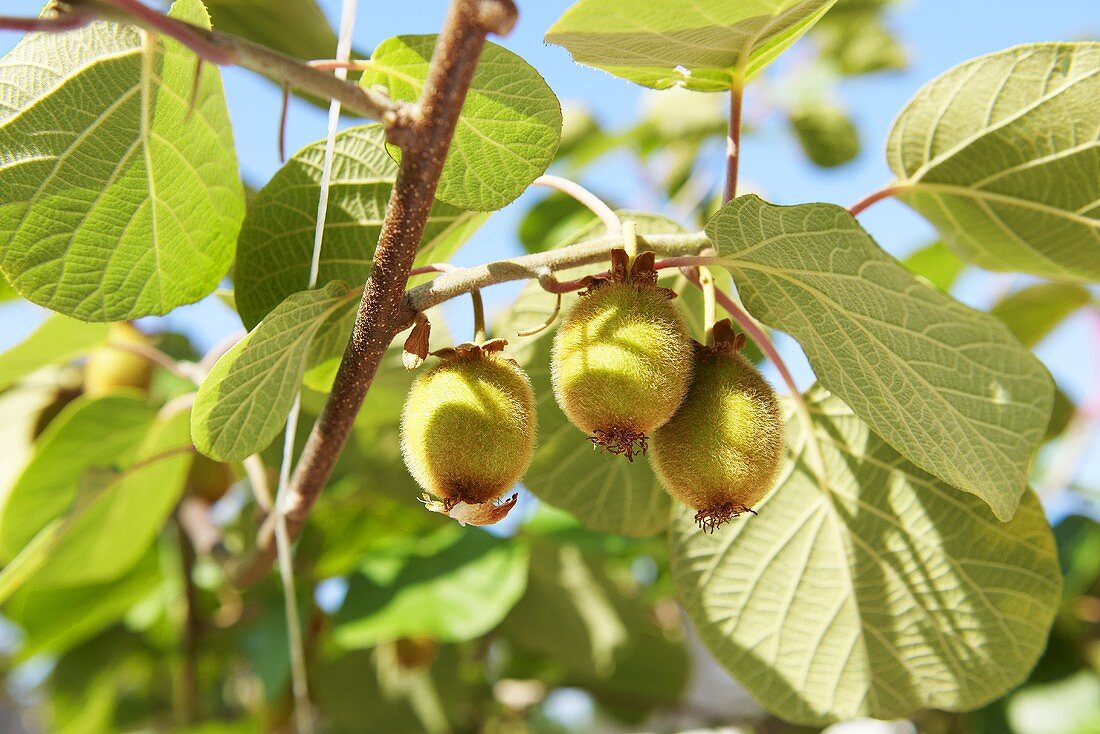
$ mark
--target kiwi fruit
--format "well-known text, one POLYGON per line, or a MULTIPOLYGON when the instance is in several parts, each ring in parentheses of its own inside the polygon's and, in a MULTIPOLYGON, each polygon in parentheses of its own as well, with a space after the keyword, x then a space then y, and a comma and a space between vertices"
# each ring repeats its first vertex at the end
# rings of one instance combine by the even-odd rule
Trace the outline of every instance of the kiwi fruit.
POLYGON ((744 335, 734 335, 728 320, 715 325, 715 346, 695 345, 694 377, 688 394, 672 419, 656 430, 652 436, 651 463, 668 493, 678 501, 697 510, 696 521, 702 529, 712 531, 728 520, 748 512, 768 493, 775 483, 783 451, 783 426, 778 400, 773 389, 754 366, 743 357, 739 350, 744 343, 744 335))
MULTIPOLYGON (((84 369, 84 393, 92 397, 99 397, 121 389, 130 388, 147 391, 151 383, 153 372, 153 364, 145 357, 111 346, 103 346, 94 350, 89 357, 84 369)), ((111 323, 107 341, 119 344, 133 344, 148 345, 153 340, 128 322, 111 323)))
POLYGON ((405 403, 401 423, 401 448, 407 468, 421 487, 442 500, 442 511, 449 513, 456 504, 475 505, 496 501, 523 476, 532 459, 535 444, 537 420, 533 391, 528 376, 514 361, 502 356, 503 339, 484 345, 467 344, 434 353, 441 361, 414 381, 405 403))
POLYGON ((632 264, 622 263, 622 255, 614 258, 611 274, 605 279, 594 279, 560 324, 554 340, 551 359, 552 383, 556 400, 570 421, 589 436, 594 445, 632 461, 636 454, 647 452, 649 434, 671 418, 687 393, 691 380, 693 345, 687 329, 671 301, 675 292, 657 285, 652 253, 641 253, 632 264))

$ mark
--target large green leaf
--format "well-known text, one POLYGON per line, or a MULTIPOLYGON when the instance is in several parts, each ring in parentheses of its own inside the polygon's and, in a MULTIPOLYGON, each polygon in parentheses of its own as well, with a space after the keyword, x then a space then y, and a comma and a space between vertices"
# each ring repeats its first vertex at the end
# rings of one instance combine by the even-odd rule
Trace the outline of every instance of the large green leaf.
POLYGON ((34 454, 12 486, 0 510, 0 558, 9 559, 17 553, 50 521, 64 512, 76 496, 80 477, 92 467, 110 467, 129 463, 154 421, 154 411, 136 394, 122 393, 94 400, 81 398, 67 406, 35 443, 34 454))
MULTIPOLYGON (((246 327, 251 329, 286 298, 308 286, 325 143, 322 139, 301 149, 271 179, 251 201, 240 233, 235 274, 236 303, 246 327)), ((340 131, 336 138, 318 284, 338 280, 357 285, 366 282, 397 168, 384 147, 384 131, 380 125, 373 124, 340 131)), ((438 202, 432 207, 421 243, 417 263, 446 261, 487 217, 438 202)), ((350 326, 341 331, 341 349, 350 331, 350 326)))
POLYGON ((181 496, 192 459, 188 411, 184 410, 165 416, 160 416, 146 436, 132 463, 121 472, 114 473, 106 489, 89 504, 70 511, 65 518, 67 527, 52 550, 48 561, 33 579, 34 588, 51 588, 81 586, 111 581, 123 575, 140 561, 181 496))
POLYGON ((22 588, 4 607, 4 615, 20 626, 24 635, 23 644, 19 651, 22 660, 43 652, 59 653, 69 649, 100 633, 105 628, 121 619, 130 608, 154 592, 161 580, 160 568, 156 552, 149 550, 132 570, 114 581, 70 588, 42 589, 32 586, 22 588))
POLYGON ((0 355, 0 390, 4 389, 20 379, 42 367, 71 359, 87 352, 104 343, 108 336, 108 328, 105 324, 81 322, 58 314, 49 317, 26 339, 0 355))
POLYGON ((580 545, 551 538, 534 538, 527 592, 500 626, 500 635, 520 651, 552 660, 556 669, 560 669, 560 680, 552 679, 547 683, 583 687, 601 699, 639 712, 677 703, 688 677, 688 656, 681 641, 671 639, 662 629, 651 606, 633 590, 624 589, 611 578, 598 558, 580 545))
POLYGON ((0 604, 21 588, 45 589, 88 586, 117 579, 135 566, 145 554, 159 529, 178 501, 191 460, 187 412, 182 410, 157 422, 142 445, 134 462, 124 471, 90 468, 83 472, 68 508, 50 519, 0 573, 0 604))
POLYGON ((1021 46, 968 61, 927 84, 900 114, 890 135, 887 150, 890 167, 898 177, 898 197, 931 221, 961 255, 988 269, 1024 271, 1060 279, 1100 279, 1100 117, 1095 104, 1100 95, 1100 43, 1049 43, 1021 46))
POLYGON ((192 434, 195 445, 202 453, 222 461, 239 461, 267 447, 283 428, 287 415, 300 388, 315 335, 324 323, 344 310, 358 298, 359 292, 338 281, 333 281, 323 288, 299 292, 286 299, 243 339, 219 359, 200 387, 193 407, 192 434))
POLYGON ((1004 694, 1025 679, 1042 651, 1060 599, 1060 575, 1053 536, 1035 494, 1028 490, 1015 517, 1006 525, 993 518, 977 498, 958 492, 915 467, 882 441, 838 399, 816 387, 807 395, 826 474, 818 476, 802 422, 792 414, 788 421, 789 461, 784 465, 778 489, 757 507, 760 516, 737 520, 711 535, 698 530, 688 509, 678 514, 670 535, 670 564, 678 594, 709 650, 767 707, 788 721, 812 724, 864 716, 886 719, 902 718, 922 708, 973 709, 1004 694))
POLYGON ((566 47, 578 63, 590 65, 641 85, 661 89, 677 86, 700 91, 724 91, 751 78, 807 31, 837 0, 689 0, 581 0, 570 7, 548 31, 546 41, 566 47))
MULTIPOLYGON (((0 63, 0 147, 6 154, 0 169, 0 189, 6 193, 0 207, 0 268, 22 296, 36 303, 85 320, 110 321, 166 312, 210 294, 228 269, 245 204, 218 69, 208 63, 203 69, 192 117, 186 118, 196 65, 194 55, 172 40, 158 40, 155 58, 142 53, 142 34, 130 27, 97 22, 76 32, 29 34, 0 63)), ((200 0, 178 0, 171 15, 206 27, 210 25, 200 0)))
MULTIPOLYGON (((496 44, 486 42, 465 100, 436 194, 440 200, 469 210, 492 211, 502 208, 520 195, 552 162, 561 136, 562 114, 558 99, 539 73, 519 56, 496 44)), ((393 99, 415 101, 422 91, 437 35, 412 35, 389 38, 375 48, 369 69, 362 75, 362 85, 384 85, 393 99)))
POLYGON ((1027 287, 1006 296, 993 307, 991 313, 1006 323, 1021 342, 1028 347, 1034 347, 1069 315, 1092 301, 1092 296, 1088 289, 1081 285, 1065 283, 1042 283, 1027 287))
POLYGON ((406 539, 389 548, 375 548, 351 580, 345 602, 336 618, 332 636, 337 643, 346 648, 370 647, 382 642, 425 636, 438 640, 452 642, 475 639, 496 626, 522 595, 526 584, 528 555, 526 546, 514 539, 499 539, 479 529, 450 526, 430 538, 413 541, 406 539))
POLYGON ((1054 385, 1046 370, 997 318, 961 305, 945 294, 918 282, 908 270, 880 249, 845 209, 824 203, 779 207, 748 195, 731 202, 708 223, 707 231, 733 275, 747 308, 760 320, 798 339, 821 383, 850 405, 860 417, 910 461, 952 485, 982 497, 1002 521, 1011 518, 1025 488, 1030 461, 1049 421, 1054 385))

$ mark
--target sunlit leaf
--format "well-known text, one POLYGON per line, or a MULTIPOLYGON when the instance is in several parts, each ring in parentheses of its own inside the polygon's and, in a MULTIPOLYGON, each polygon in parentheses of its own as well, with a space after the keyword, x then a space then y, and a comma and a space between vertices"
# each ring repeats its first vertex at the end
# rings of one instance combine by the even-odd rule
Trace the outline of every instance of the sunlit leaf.
POLYGON ((670 564, 680 599, 709 650, 760 702, 787 721, 815 724, 863 716, 896 720, 924 708, 970 710, 999 697, 1025 679, 1044 648, 1060 597, 1060 576, 1053 536, 1035 494, 1028 490, 1013 520, 1004 524, 992 516, 978 498, 960 493, 910 464, 859 420, 841 401, 817 387, 807 394, 826 474, 818 477, 801 420, 792 415, 787 423, 789 453, 777 489, 756 508, 760 516, 737 520, 711 534, 699 531, 689 510, 677 514, 670 536, 670 564))
POLYGON ((746 307, 760 320, 797 338, 822 384, 847 402, 860 417, 909 460, 952 485, 982 497, 1002 521, 1011 518, 1026 484, 1031 457, 1042 437, 1051 412, 1053 382, 1043 365, 994 317, 959 304, 946 295, 917 281, 902 265, 885 253, 844 209, 826 203, 779 207, 747 195, 727 205, 706 227, 735 280, 746 307))
MULTIPOLYGON (((463 106, 436 194, 438 199, 469 210, 492 211, 502 208, 520 195, 536 177, 542 174, 553 159, 561 136, 562 124, 561 106, 553 92, 539 73, 518 55, 489 41, 484 47, 463 106)), ((419 97, 425 82, 437 35, 411 35, 389 38, 375 47, 370 66, 360 79, 363 85, 383 84, 393 99, 412 101, 419 97)))
POLYGON ((34 454, 12 487, 0 509, 0 557, 12 558, 49 522, 63 513, 76 497, 81 476, 93 467, 109 468, 128 465, 154 422, 154 411, 136 394, 122 393, 95 400, 81 398, 67 406, 35 443, 34 454))
POLYGON ((887 151, 890 167, 898 178, 896 196, 930 220, 948 243, 964 257, 988 269, 1028 272, 1059 279, 1100 280, 1100 117, 1096 113, 1096 99, 1100 98, 1100 43, 1046 43, 1020 46, 963 63, 923 87, 898 117, 891 132, 887 151))
POLYGON ((496 626, 521 596, 526 585, 528 555, 526 547, 515 539, 503 540, 475 528, 462 529, 453 526, 417 544, 400 543, 390 548, 376 548, 364 561, 356 575, 352 577, 345 602, 336 618, 333 633, 335 641, 345 648, 369 647, 381 642, 421 636, 450 642, 474 639, 496 626))
POLYGON ((749 0, 733 3, 723 0, 581 0, 573 4, 549 30, 545 40, 568 49, 576 62, 594 67, 639 84, 660 89, 678 86, 700 91, 730 90, 738 78, 751 78, 799 38, 833 5, 836 0, 749 0))
MULTIPOLYGON (((0 63, 0 148, 6 152, 0 174, 4 199, 0 206, 0 269, 26 299, 83 320, 112 321, 166 312, 210 294, 228 269, 245 205, 219 73, 214 64, 204 64, 193 116, 185 120, 196 66, 194 55, 174 41, 158 37, 156 58, 143 55, 141 34, 133 27, 97 22, 76 32, 29 34, 0 63)), ((170 13, 177 18, 208 26, 207 16, 200 0, 177 0, 170 13)))
POLYGON ((941 241, 936 241, 917 250, 904 259, 902 263, 910 270, 934 286, 946 292, 950 291, 958 277, 966 267, 966 263, 945 244, 941 241))
POLYGON ((281 303, 243 339, 219 359, 202 383, 194 404, 191 430, 195 445, 202 453, 221 461, 239 461, 267 447, 283 428, 288 412, 301 385, 314 337, 323 324, 358 299, 358 292, 340 281, 334 281, 322 288, 296 293, 281 303))
MULTIPOLYGON (((286 298, 308 287, 325 144, 322 139, 299 150, 271 179, 250 203, 238 244, 235 283, 235 300, 246 327, 251 329, 286 298)), ((358 286, 367 279, 397 167, 384 148, 384 131, 380 125, 374 124, 341 130, 336 136, 332 174, 318 275, 319 285, 338 280, 358 286)), ((437 201, 432 207, 421 243, 417 263, 446 261, 487 218, 437 201)), ((350 333, 349 323, 341 327, 329 326, 341 350, 350 333)))

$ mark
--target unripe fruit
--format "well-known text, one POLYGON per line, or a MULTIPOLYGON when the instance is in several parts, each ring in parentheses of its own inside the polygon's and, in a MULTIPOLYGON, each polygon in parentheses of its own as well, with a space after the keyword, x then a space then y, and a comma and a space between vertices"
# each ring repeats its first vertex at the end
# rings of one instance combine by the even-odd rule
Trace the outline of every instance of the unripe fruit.
POLYGON ((488 346, 465 345, 442 353, 442 361, 417 379, 412 386, 405 404, 401 424, 401 446, 406 465, 414 478, 425 490, 442 499, 443 511, 448 513, 458 502, 473 505, 495 501, 523 476, 533 457, 537 422, 534 397, 528 376, 515 362, 496 353, 488 346))
POLYGON ((236 480, 233 470, 229 465, 214 460, 201 454, 196 454, 192 462, 186 479, 185 490, 190 495, 200 497, 212 505, 223 497, 236 480))
POLYGON ((636 451, 646 452, 648 434, 670 419, 682 401, 690 385, 693 347, 688 331, 670 299, 676 294, 656 285, 656 274, 651 270, 639 276, 637 267, 631 276, 593 285, 577 302, 558 328, 552 351, 552 382, 556 400, 570 421, 587 434, 595 445, 632 460, 636 451))
MULTIPOLYGON (((84 393, 92 397, 99 397, 122 388, 136 388, 143 391, 149 388, 153 372, 153 365, 147 358, 110 346, 103 346, 92 352, 85 366, 84 379, 84 393)), ((146 345, 150 343, 151 339, 126 321, 110 325, 108 341, 119 344, 135 344, 146 345)))
POLYGON ((654 432, 651 449, 651 463, 669 494, 682 503, 698 510, 696 520, 701 528, 712 531, 726 521, 752 509, 772 488, 779 468, 783 447, 782 420, 775 392, 755 367, 738 352, 744 337, 734 339, 727 321, 715 327, 716 339, 715 347, 697 346, 694 378, 687 396, 673 418, 654 432))

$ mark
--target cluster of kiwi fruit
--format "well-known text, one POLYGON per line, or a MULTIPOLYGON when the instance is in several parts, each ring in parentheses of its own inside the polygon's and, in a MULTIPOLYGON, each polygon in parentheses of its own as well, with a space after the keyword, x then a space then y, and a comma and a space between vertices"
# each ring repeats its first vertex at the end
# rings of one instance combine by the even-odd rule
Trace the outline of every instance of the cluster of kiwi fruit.
MULTIPOLYGON (((772 489, 782 454, 782 423, 776 392, 741 353, 745 337, 734 332, 728 320, 715 324, 708 345, 695 342, 672 302, 676 292, 658 285, 652 252, 629 258, 624 250, 614 250, 609 274, 585 278, 585 288, 555 334, 551 359, 553 394, 566 416, 596 447, 630 461, 647 454, 665 489, 679 501, 697 510, 696 523, 709 531, 751 509, 772 489)), ((491 524, 508 512, 517 497, 498 505, 500 498, 523 476, 533 457, 537 428, 535 399, 528 375, 502 352, 505 342, 498 340, 435 352, 441 361, 413 382, 402 416, 402 452, 412 477, 439 502, 425 494, 425 504, 464 523, 491 524)))

